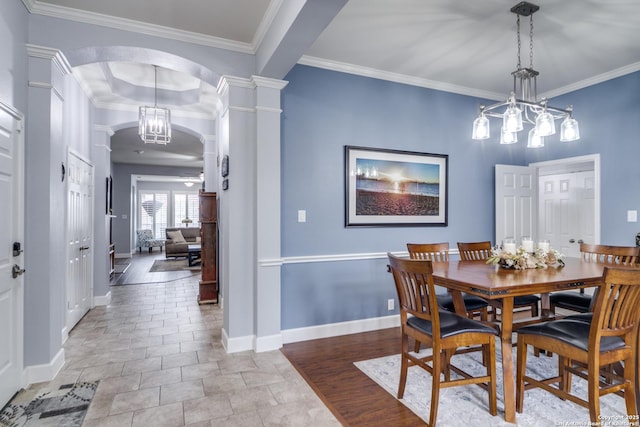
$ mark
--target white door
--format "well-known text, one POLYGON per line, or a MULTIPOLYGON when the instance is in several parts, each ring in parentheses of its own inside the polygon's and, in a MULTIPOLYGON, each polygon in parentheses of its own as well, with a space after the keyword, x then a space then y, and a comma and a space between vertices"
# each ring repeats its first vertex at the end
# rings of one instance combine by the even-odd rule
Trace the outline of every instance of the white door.
POLYGON ((92 260, 93 256, 93 166, 71 151, 68 153, 67 170, 67 217, 68 255, 66 297, 67 302, 66 327, 66 334, 71 330, 91 307, 92 300, 93 278, 92 260))
POLYGON ((515 239, 519 245, 522 237, 528 236, 535 239, 537 220, 537 204, 536 200, 537 192, 536 168, 525 166, 495 165, 495 227, 496 239, 495 244, 500 245, 504 239, 515 239))
POLYGON ((22 381, 23 311, 24 306, 23 287, 23 277, 20 271, 23 264, 23 228, 23 152, 22 120, 20 115, 9 107, 0 102, 0 207, 0 268, 0 407, 4 406, 23 385, 22 381), (14 253, 14 242, 21 244, 19 249, 14 253), (14 265, 18 273, 14 279, 14 265))
POLYGON ((595 243, 594 223, 595 219, 595 196, 594 171, 577 172, 539 176, 539 234, 540 238, 549 240, 552 246, 568 257, 580 257, 579 244, 583 242, 588 243, 595 243))

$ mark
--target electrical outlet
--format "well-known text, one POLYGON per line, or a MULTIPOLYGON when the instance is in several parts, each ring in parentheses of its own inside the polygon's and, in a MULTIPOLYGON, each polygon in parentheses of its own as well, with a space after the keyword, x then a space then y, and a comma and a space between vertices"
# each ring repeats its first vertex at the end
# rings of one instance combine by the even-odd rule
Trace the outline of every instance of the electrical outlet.
POLYGON ((393 299, 388 299, 388 310, 390 311, 394 310, 395 306, 395 300, 393 299))
POLYGON ((300 223, 306 222, 306 210, 298 210, 298 222, 302 222, 300 223))
POLYGON ((630 222, 637 222, 637 210, 628 210, 627 213, 627 221, 630 222))

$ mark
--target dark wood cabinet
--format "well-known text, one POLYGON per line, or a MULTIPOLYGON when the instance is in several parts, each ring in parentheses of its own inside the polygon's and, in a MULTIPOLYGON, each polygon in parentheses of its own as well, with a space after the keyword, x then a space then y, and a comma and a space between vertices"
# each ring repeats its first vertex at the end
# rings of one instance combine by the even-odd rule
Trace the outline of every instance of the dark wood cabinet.
POLYGON ((218 257, 217 196, 215 192, 207 192, 201 191, 199 195, 199 210, 201 233, 201 271, 202 276, 199 285, 199 290, 198 303, 202 304, 218 302, 218 257))

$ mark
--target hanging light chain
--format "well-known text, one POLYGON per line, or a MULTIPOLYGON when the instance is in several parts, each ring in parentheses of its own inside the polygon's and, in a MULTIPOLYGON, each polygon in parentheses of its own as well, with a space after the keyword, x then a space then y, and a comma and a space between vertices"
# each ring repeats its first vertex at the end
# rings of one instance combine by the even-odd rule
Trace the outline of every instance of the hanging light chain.
POLYGON ((533 69, 533 36, 534 32, 533 21, 533 12, 530 16, 530 68, 533 69))
POLYGON ((520 15, 517 15, 517 23, 516 21, 517 29, 517 65, 516 69, 521 69, 521 48, 520 27, 520 15))
POLYGON ((154 65, 154 106, 157 107, 157 65, 154 65))

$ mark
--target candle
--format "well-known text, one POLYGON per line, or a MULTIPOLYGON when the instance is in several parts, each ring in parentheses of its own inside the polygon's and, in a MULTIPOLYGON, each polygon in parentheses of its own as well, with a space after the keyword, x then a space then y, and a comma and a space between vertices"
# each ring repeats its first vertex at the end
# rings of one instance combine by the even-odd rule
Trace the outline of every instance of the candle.
POLYGON ((511 239, 505 239, 503 242, 503 250, 504 252, 508 252, 512 254, 516 254, 516 245, 515 240, 511 239))
POLYGON ((522 246, 525 251, 526 252, 530 253, 534 252, 534 246, 533 241, 532 239, 527 237, 523 237, 522 242, 522 246))
POLYGON ((540 242, 539 240, 538 247, 539 249, 544 251, 545 253, 549 252, 550 246, 550 244, 548 240, 541 240, 540 242))

